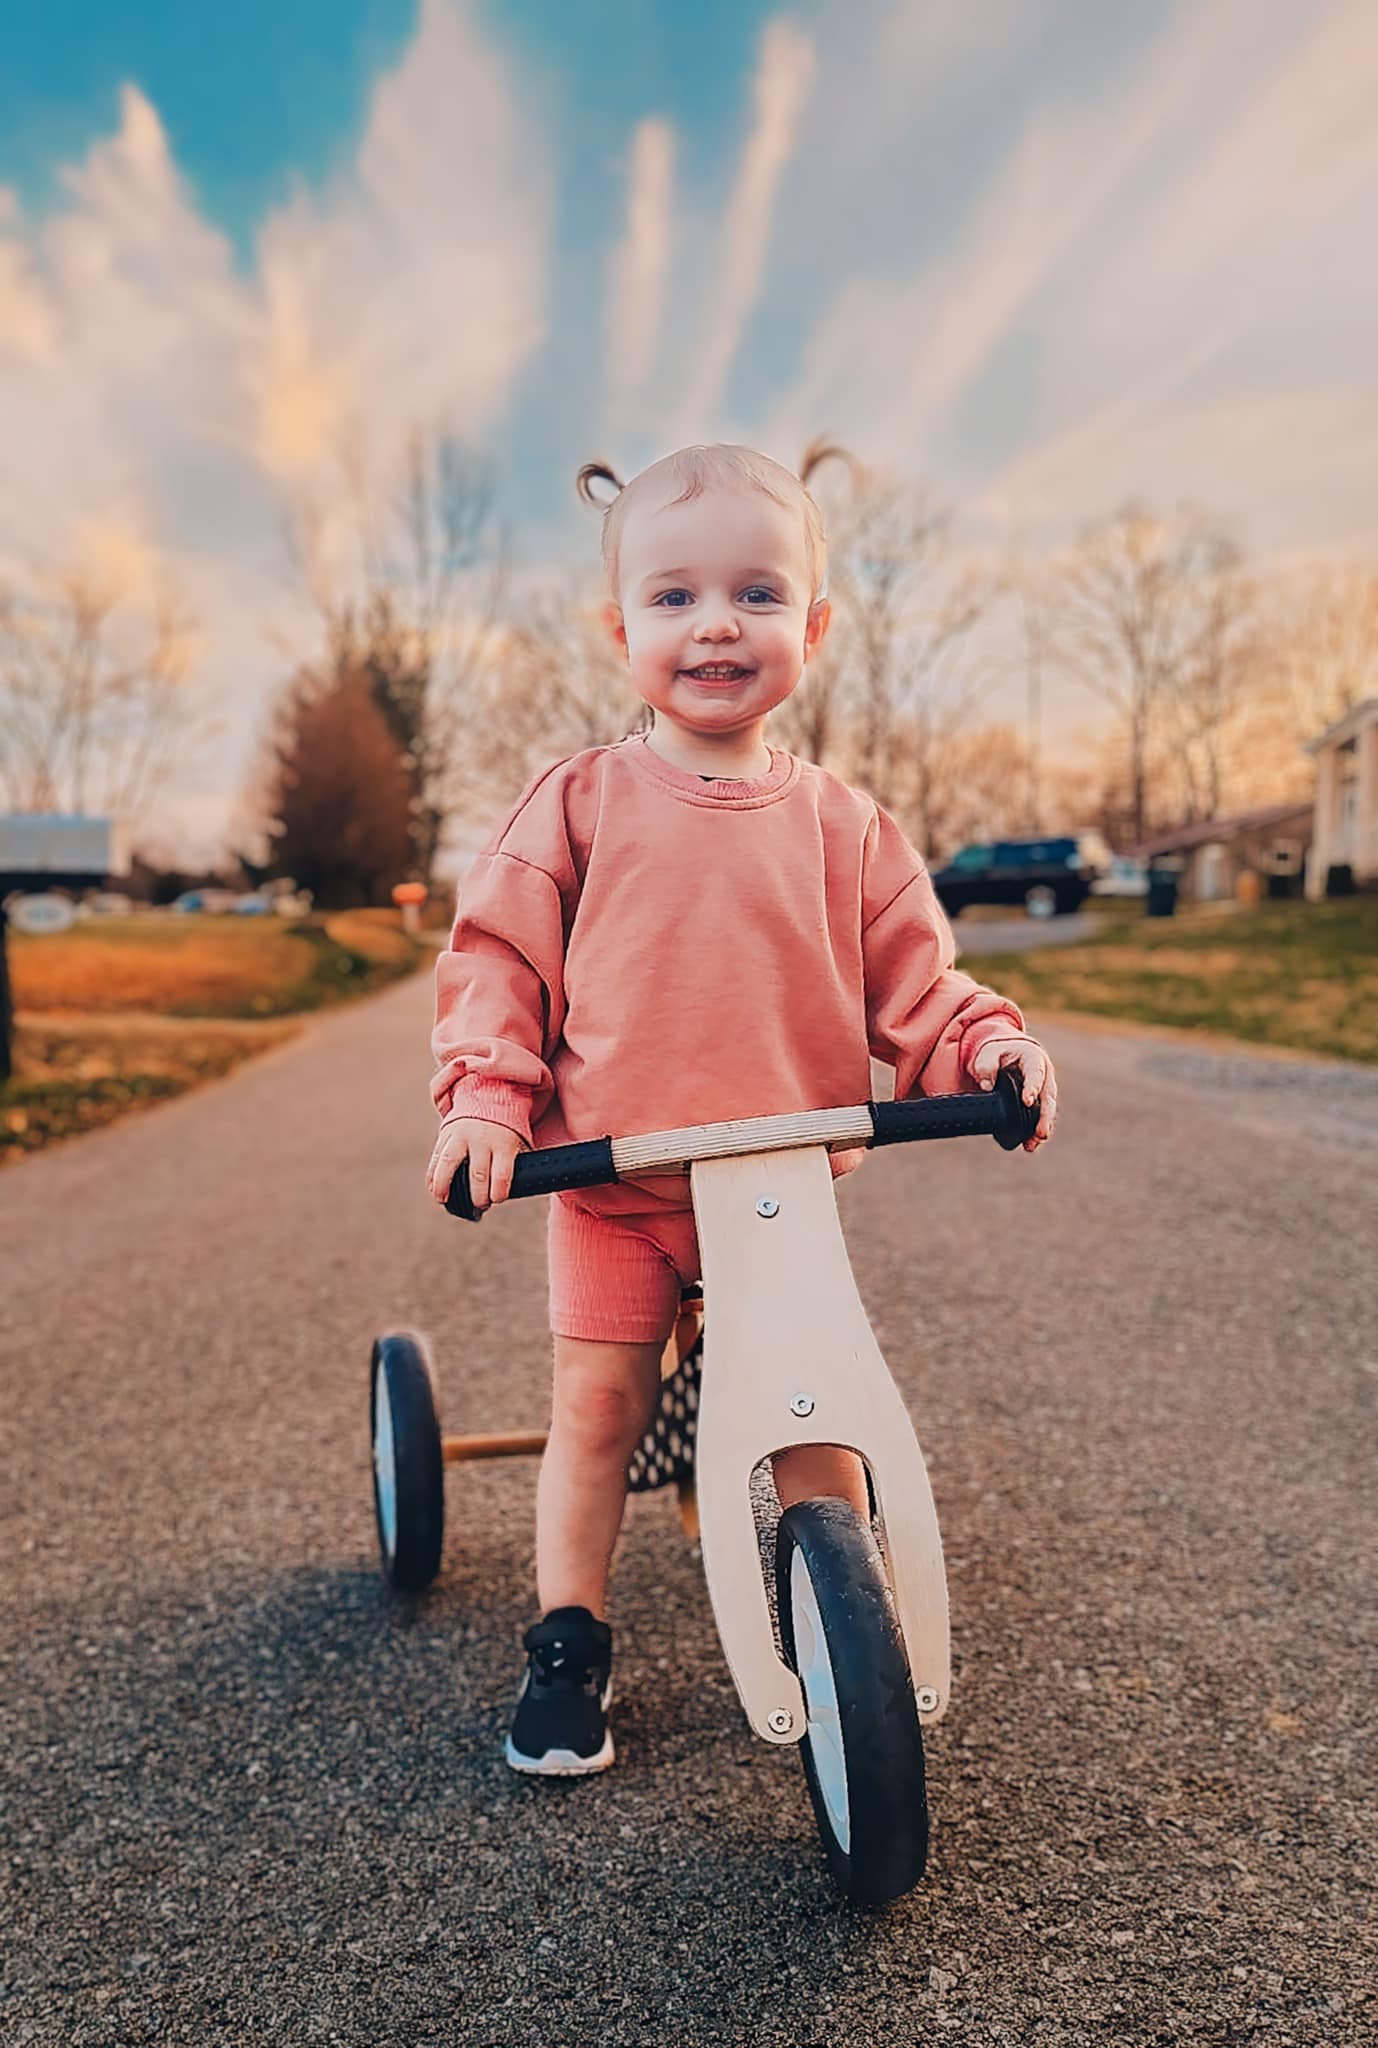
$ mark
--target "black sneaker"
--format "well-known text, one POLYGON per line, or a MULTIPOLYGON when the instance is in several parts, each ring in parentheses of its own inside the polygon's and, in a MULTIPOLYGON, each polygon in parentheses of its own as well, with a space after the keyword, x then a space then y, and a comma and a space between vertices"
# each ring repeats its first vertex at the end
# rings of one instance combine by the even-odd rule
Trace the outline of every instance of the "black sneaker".
POLYGON ((515 1769, 529 1774, 574 1775, 607 1769, 614 1761, 613 1741, 605 1717, 611 1698, 611 1630, 583 1606, 554 1608, 526 1631, 522 1640, 529 1664, 505 1748, 506 1761, 515 1769))

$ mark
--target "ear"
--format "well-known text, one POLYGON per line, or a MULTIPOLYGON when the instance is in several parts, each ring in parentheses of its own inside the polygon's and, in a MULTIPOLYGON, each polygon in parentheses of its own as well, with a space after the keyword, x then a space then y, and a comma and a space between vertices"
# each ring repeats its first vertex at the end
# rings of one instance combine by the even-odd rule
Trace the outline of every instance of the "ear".
POLYGON ((624 652, 628 652, 626 635, 622 609, 615 601, 610 601, 602 607, 601 618, 615 642, 624 652))
POLYGON ((826 636, 831 621, 832 609, 828 600, 820 598, 810 606, 806 623, 804 650, 804 658, 806 662, 821 646, 826 636))

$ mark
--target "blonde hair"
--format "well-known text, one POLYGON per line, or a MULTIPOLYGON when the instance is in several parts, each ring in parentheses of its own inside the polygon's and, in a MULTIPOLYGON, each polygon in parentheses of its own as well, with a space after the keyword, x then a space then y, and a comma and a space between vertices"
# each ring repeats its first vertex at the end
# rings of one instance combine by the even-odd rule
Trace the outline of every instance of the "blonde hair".
POLYGON ((680 503, 695 499, 711 486, 745 487, 759 490, 786 509, 797 510, 803 519, 811 602, 817 599, 826 585, 827 547, 821 512, 806 487, 811 474, 826 460, 836 458, 846 462, 855 482, 860 472, 855 459, 843 448, 818 437, 805 449, 798 476, 770 457, 739 444, 694 444, 657 460, 625 484, 606 463, 590 462, 580 467, 575 484, 579 497, 603 512, 601 547, 603 562, 613 595, 617 596, 620 543, 629 505, 648 495, 654 484, 668 479, 681 487, 667 502, 680 503), (616 494, 610 501, 594 496, 590 485, 597 479, 613 484, 616 494))

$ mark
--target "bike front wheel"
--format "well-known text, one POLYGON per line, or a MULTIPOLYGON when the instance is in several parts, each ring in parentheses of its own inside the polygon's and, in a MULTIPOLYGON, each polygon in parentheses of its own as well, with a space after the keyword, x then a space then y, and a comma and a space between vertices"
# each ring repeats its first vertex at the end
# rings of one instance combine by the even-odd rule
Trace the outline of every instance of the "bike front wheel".
POLYGON ((807 1725, 800 1745, 804 1770, 829 1867, 843 1894, 862 1904, 881 1904, 912 1890, 925 1872, 929 1831, 922 1732, 905 1645, 884 1563, 873 1532, 848 1503, 832 1497, 798 1502, 781 1515, 775 1554, 782 1648, 804 1691, 807 1725))

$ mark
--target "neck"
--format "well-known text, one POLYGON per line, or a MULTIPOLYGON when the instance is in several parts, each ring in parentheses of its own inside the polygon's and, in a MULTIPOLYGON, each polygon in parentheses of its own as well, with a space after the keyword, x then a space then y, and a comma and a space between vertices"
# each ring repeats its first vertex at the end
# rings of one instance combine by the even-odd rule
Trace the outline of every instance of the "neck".
POLYGON ((701 733, 676 724, 657 712, 645 743, 664 760, 688 772, 720 779, 761 779, 771 771, 771 755, 764 737, 764 717, 744 730, 721 734, 701 733))

